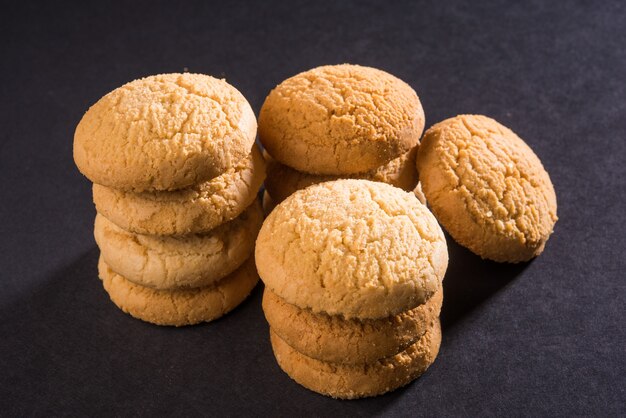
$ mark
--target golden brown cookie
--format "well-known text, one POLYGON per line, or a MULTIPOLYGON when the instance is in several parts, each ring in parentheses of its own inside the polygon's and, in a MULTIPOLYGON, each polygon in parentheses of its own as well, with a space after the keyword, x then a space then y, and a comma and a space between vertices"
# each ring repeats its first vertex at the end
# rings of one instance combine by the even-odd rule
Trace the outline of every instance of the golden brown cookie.
POLYGON ((419 340, 404 351, 394 356, 366 364, 356 365, 337 364, 319 361, 299 353, 290 346, 270 329, 270 338, 275 356, 279 365, 293 380, 312 391, 335 398, 352 399, 380 395, 404 386, 423 374, 436 358, 441 344, 441 332, 439 321, 435 320, 433 324, 419 340))
POLYGON ((263 308, 265 316, 272 330, 289 345, 299 352, 309 357, 322 361, 345 364, 371 363, 379 359, 396 355, 420 339, 433 322, 439 315, 443 299, 443 288, 441 288, 424 304, 405 312, 390 317, 372 320, 344 319, 339 316, 331 316, 324 314, 316 314, 307 309, 301 309, 286 302, 266 288, 263 297, 263 308))
POLYGON ((256 119, 248 102, 235 88, 224 81, 203 74, 162 74, 136 80, 114 90, 103 97, 88 110, 77 126, 74 138, 74 159, 80 171, 93 182, 114 188, 136 191, 155 190, 173 190, 191 186, 221 175, 249 154, 256 136, 256 119))
POLYGON ((549 176, 538 158, 526 143, 510 130, 492 119, 481 115, 460 115, 436 124, 426 132, 418 154, 417 165, 425 195, 433 212, 441 223, 456 241, 482 257, 501 262, 518 262, 528 260, 542 252, 557 220, 557 205, 555 192, 549 176))
POLYGON ((319 175, 300 172, 280 163, 271 157, 268 152, 264 152, 264 156, 267 162, 267 177, 265 181, 265 187, 277 203, 281 202, 296 191, 317 183, 345 178, 365 179, 389 184, 407 191, 413 190, 419 180, 415 166, 416 147, 410 151, 380 167, 367 172, 341 176, 331 175, 319 175))
POLYGON ((258 276, 255 269, 253 258, 248 259, 242 266, 212 286, 190 289, 159 290, 140 286, 115 273, 105 262, 101 256, 98 264, 99 276, 103 283, 104 287, 111 299, 120 309, 138 319, 158 325, 183 326, 211 321, 220 317, 233 309, 246 299, 258 281, 258 276))
POLYGON ((206 232, 236 217, 256 199, 258 191, 265 177, 265 162, 258 148, 254 146, 251 154, 221 175, 208 181, 178 191, 159 191, 135 193, 93 184, 93 198, 98 212, 120 227, 129 231, 141 234, 168 235, 177 235, 206 232))
POLYGON ((383 183, 361 180, 339 180, 318 184, 296 192, 275 208, 263 224, 256 243, 256 261, 259 274, 267 287, 287 302, 302 308, 309 308, 315 313, 342 315, 347 318, 373 319, 391 316, 415 307, 427 301, 439 287, 447 268, 448 256, 444 235, 433 215, 413 194, 383 183))
POLYGON ((355 65, 344 64, 318 67, 285 80, 270 92, 261 109, 259 116, 259 138, 268 152, 281 163, 303 172, 336 175, 358 173, 376 169, 407 152, 418 144, 424 125, 424 113, 417 94, 409 85, 388 73, 377 69, 355 65))
POLYGON ((134 234, 120 228, 101 215, 97 215, 94 230, 94 235, 104 260, 113 270, 127 279, 140 285, 157 289, 189 288, 206 286, 216 282, 236 269, 253 251, 255 239, 264 218, 259 203, 256 201, 237 218, 204 234, 197 234, 178 237, 134 234))

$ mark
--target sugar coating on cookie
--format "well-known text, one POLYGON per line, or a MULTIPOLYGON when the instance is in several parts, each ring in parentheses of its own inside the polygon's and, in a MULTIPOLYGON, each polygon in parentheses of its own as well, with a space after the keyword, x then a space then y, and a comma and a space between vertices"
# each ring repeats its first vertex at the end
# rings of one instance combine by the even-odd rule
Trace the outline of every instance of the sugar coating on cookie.
POLYGON ((353 399, 380 395, 406 385, 424 373, 435 360, 438 354, 441 342, 441 329, 438 318, 419 340, 397 355, 370 363, 354 365, 340 364, 320 361, 301 354, 290 346, 270 329, 270 339, 275 356, 279 365, 294 381, 315 392, 335 398, 346 399, 353 399))
POLYGON ((263 220, 262 210, 259 203, 255 202, 237 218, 204 234, 194 234, 178 237, 135 234, 121 229, 101 215, 96 216, 94 235, 103 257, 110 268, 127 279, 140 285, 157 289, 189 288, 206 286, 218 281, 233 271, 253 253, 255 239, 263 220))
POLYGON ((265 162, 258 147, 254 146, 250 155, 240 161, 223 174, 210 180, 184 189, 173 191, 158 191, 134 193, 96 184, 93 185, 93 198, 97 211, 120 227, 129 231, 141 234, 168 235, 179 235, 205 232, 233 219, 245 210, 256 199, 258 191, 265 177, 265 162))
POLYGON ((425 303, 417 307, 390 317, 372 320, 344 319, 339 316, 331 316, 324 314, 316 314, 307 309, 302 309, 288 303, 266 288, 263 297, 263 308, 265 316, 272 330, 294 349, 306 356, 327 362, 347 364, 355 364, 370 363, 382 358, 393 356, 404 350, 422 337, 434 320, 439 317, 443 299, 443 288, 441 288, 425 303))
POLYGON ((557 205, 555 191, 549 176, 539 159, 526 143, 510 130, 492 119, 481 115, 461 115, 436 124, 426 132, 418 153, 417 164, 423 189, 433 213, 454 239, 462 245, 484 258, 502 262, 515 262, 526 261, 542 252, 557 220, 557 205))
POLYGON ((74 138, 74 159, 80 171, 93 182, 115 188, 135 191, 180 189, 205 181, 222 174, 250 153, 256 134, 256 118, 249 104, 240 92, 226 82, 206 75, 205 74, 162 74, 136 80, 114 90, 103 97, 88 110, 77 126, 74 138))
POLYGON ((105 289, 114 303, 123 311, 138 319, 158 325, 179 326, 191 325, 214 320, 229 312, 246 299, 258 282, 258 278, 252 257, 243 263, 241 267, 212 286, 190 289, 159 290, 140 286, 126 279, 113 271, 106 263, 101 256, 98 265, 99 275, 105 289))
POLYGON ((297 170, 317 174, 349 174, 372 170, 402 155, 418 144, 424 125, 424 113, 417 94, 408 84, 386 72, 377 69, 355 65, 344 64, 318 67, 287 79, 270 92, 261 109, 259 116, 259 138, 270 154, 280 162, 297 170))
POLYGON ((297 192, 276 207, 264 222, 256 242, 256 260, 259 273, 266 286, 286 301, 301 308, 309 308, 314 312, 341 315, 347 318, 383 318, 413 308, 427 301, 439 287, 447 268, 448 256, 445 238, 433 215, 413 194, 386 184, 364 180, 339 180, 318 184, 297 192))
POLYGON ((418 182, 418 175, 415 166, 415 160, 417 148, 413 148, 412 150, 375 169, 363 173, 349 174, 341 176, 335 175, 316 175, 295 170, 273 159, 269 153, 264 152, 264 156, 267 162, 267 177, 265 181, 266 188, 270 194, 277 202, 281 202, 296 191, 318 183, 345 178, 364 179, 386 183, 407 191, 413 190, 418 182))

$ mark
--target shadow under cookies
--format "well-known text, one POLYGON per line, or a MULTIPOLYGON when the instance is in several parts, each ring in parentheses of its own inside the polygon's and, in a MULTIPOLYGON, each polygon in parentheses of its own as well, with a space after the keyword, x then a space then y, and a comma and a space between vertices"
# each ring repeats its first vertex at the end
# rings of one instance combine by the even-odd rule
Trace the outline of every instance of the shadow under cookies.
POLYGON ((453 238, 446 233, 449 255, 449 265, 443 282, 444 290, 444 301, 441 313, 442 328, 444 332, 452 327, 485 301, 514 280, 533 261, 515 264, 507 263, 500 263, 483 259, 455 242, 453 238))

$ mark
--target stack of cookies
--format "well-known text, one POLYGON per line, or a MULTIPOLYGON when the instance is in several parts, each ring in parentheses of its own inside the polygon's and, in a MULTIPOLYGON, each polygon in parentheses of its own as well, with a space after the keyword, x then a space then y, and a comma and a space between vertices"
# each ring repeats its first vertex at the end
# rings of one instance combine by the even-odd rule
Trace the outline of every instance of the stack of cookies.
POLYGON ((265 176, 265 163, 259 150, 255 147, 256 119, 246 99, 233 87, 224 81, 200 74, 163 74, 133 81, 107 94, 89 109, 77 127, 74 140, 74 159, 81 172, 93 182, 93 196, 97 211, 94 235, 100 250, 99 275, 111 299, 119 308, 135 317, 155 324, 180 326, 213 320, 234 308, 247 297, 258 281, 253 255, 255 239, 263 220, 262 211, 256 197, 265 176))
POLYGON ((270 208, 296 191, 317 183, 343 178, 360 178, 387 183, 408 191, 414 191, 423 200, 415 166, 415 154, 424 126, 424 112, 416 92, 406 83, 388 73, 373 68, 345 64, 319 67, 299 74, 284 81, 271 91, 263 104, 259 117, 259 137, 267 153, 268 169, 264 202, 270 208))
POLYGON ((270 339, 279 366, 298 383, 321 394, 347 399, 378 395, 405 385, 423 373, 436 358, 441 340, 439 316, 443 296, 441 284, 449 261, 445 239, 434 215, 412 194, 383 183, 351 179, 321 183, 296 192, 276 207, 265 221, 258 236, 255 250, 257 269, 265 285, 263 308, 270 327, 270 339))

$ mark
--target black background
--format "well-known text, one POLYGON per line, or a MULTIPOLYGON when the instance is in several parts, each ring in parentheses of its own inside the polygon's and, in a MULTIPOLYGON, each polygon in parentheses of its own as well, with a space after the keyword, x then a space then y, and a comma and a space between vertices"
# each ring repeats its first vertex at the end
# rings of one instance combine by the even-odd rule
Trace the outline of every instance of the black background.
POLYGON ((624 2, 368 2, 133 2, 82 4, 11 2, 1 8, 0 112, 0 415, 93 415, 372 415, 626 415, 625 319, 626 101, 626 12, 624 2), (187 70, 224 77, 247 97, 257 113, 268 91, 286 77, 316 66, 344 62, 375 66, 404 79, 416 89, 424 106, 428 125, 460 113, 484 113, 510 127, 529 143, 547 167, 557 192, 560 219, 543 255, 524 266, 485 262, 449 240, 450 254, 443 312, 444 340, 437 361, 425 375, 411 385, 386 396, 358 401, 336 401, 310 392, 291 381, 274 362, 260 305, 261 286, 238 310, 211 324, 178 329, 155 327, 127 317, 111 303, 96 276, 97 251, 92 235, 94 212, 89 183, 72 165, 73 130, 86 109, 105 93, 133 79, 152 74, 187 70))

